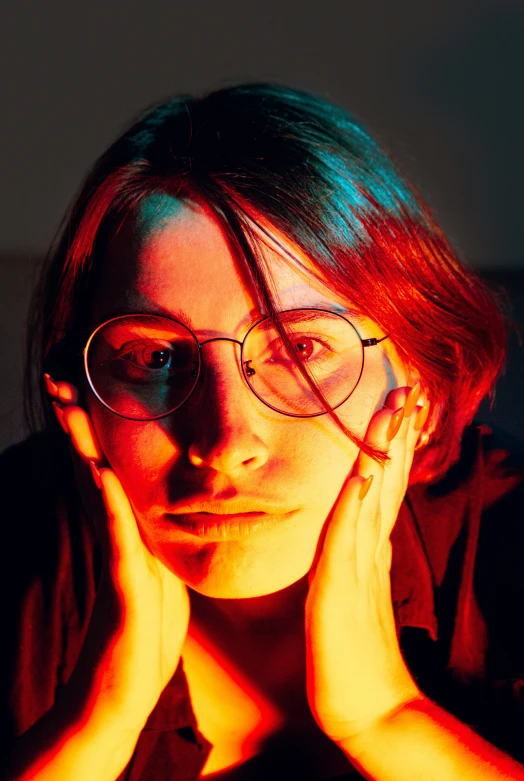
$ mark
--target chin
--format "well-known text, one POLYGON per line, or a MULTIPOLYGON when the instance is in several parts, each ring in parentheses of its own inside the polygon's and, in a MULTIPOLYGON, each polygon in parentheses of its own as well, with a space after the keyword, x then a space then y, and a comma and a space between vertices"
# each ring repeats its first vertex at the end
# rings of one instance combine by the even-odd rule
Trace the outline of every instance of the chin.
POLYGON ((266 596, 280 591, 289 587, 302 578, 305 573, 301 573, 295 577, 284 576, 279 578, 275 577, 270 578, 266 577, 258 578, 223 577, 219 575, 214 578, 209 578, 197 583, 185 583, 191 588, 206 597, 221 599, 245 599, 266 596))
POLYGON ((166 550, 160 558, 188 587, 209 598, 242 599, 264 596, 280 591, 294 584, 308 573, 311 567, 315 551, 315 544, 301 551, 293 550, 292 556, 287 546, 275 550, 269 549, 265 551, 242 550, 225 542, 183 553, 179 545, 175 555, 165 556, 166 550))

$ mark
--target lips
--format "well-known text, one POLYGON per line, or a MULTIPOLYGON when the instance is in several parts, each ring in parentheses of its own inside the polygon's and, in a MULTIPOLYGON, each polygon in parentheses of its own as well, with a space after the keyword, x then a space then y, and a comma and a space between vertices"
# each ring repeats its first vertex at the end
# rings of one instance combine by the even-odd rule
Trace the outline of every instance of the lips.
POLYGON ((193 511, 185 513, 179 512, 165 515, 173 528, 177 528, 184 532, 208 541, 223 541, 242 540, 264 534, 272 530, 277 531, 285 528, 289 520, 293 518, 296 513, 292 512, 273 514, 262 512, 222 513, 215 513, 203 511, 197 512, 193 511))
POLYGON ((237 498, 223 500, 210 498, 204 499, 195 499, 182 501, 174 505, 169 511, 169 515, 183 515, 202 514, 225 515, 230 516, 254 514, 282 515, 288 513, 293 509, 288 506, 261 498, 237 498))
POLYGON ((169 509, 165 517, 172 529, 184 532, 207 541, 245 540, 266 533, 270 530, 277 533, 284 529, 295 515, 297 508, 292 506, 286 501, 262 495, 241 493, 231 486, 220 492, 200 491, 196 487, 195 493, 178 499, 169 509))

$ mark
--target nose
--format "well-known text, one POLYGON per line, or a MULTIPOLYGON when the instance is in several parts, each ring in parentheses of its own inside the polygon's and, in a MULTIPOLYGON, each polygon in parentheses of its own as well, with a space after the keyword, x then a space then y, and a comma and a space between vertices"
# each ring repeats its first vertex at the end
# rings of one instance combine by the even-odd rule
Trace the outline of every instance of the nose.
POLYGON ((239 477, 262 466, 268 460, 268 448, 255 429, 257 417, 255 406, 259 403, 247 386, 241 374, 239 360, 240 348, 237 343, 218 340, 203 346, 204 360, 198 386, 190 401, 192 408, 191 444, 188 449, 189 460, 195 466, 201 468, 206 467, 233 477, 239 477))

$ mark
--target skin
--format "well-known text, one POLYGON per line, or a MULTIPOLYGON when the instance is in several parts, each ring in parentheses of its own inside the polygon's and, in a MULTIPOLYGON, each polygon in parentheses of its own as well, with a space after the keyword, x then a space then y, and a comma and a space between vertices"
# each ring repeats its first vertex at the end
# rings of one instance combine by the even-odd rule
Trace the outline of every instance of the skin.
MULTIPOLYGON (((268 408, 253 395, 240 374, 237 345, 224 341, 205 345, 206 377, 183 407, 159 421, 139 422, 122 419, 105 408, 89 391, 85 401, 106 460, 118 476, 131 503, 142 536, 150 551, 197 593, 213 598, 235 600, 235 614, 244 609, 255 614, 286 602, 287 592, 274 600, 253 599, 285 590, 302 579, 311 568, 322 527, 359 452, 327 415, 306 419, 289 418, 268 408), (204 491, 219 495, 232 487, 240 494, 274 500, 293 514, 269 531, 240 540, 206 541, 173 528, 163 515, 176 501, 204 491)), ((235 255, 216 217, 207 206, 164 198, 146 200, 137 216, 128 218, 110 244, 92 306, 92 326, 116 315, 131 312, 161 312, 176 317, 177 310, 189 318, 199 341, 221 335, 241 340, 250 325, 261 317, 260 304, 241 260, 235 255)), ((356 390, 338 411, 345 424, 362 437, 374 412, 382 407, 388 391, 408 383, 407 374, 389 339, 380 345, 366 350, 364 373, 356 390)), ((285 260, 275 247, 260 244, 276 280, 280 308, 318 305, 328 309, 346 302, 304 273, 290 258, 308 262, 284 237, 277 237, 288 253, 285 260)), ((363 338, 385 335, 374 323, 364 317, 356 325, 363 338)))
MULTIPOLYGON (((60 381, 47 384, 52 397, 64 406, 56 412, 82 461, 96 460, 110 526, 110 548, 125 565, 123 583, 133 607, 124 611, 141 625, 131 637, 152 637, 161 628, 161 682, 151 683, 150 690, 161 691, 180 652, 181 583, 190 587, 190 635, 203 637, 207 648, 217 649, 283 712, 291 729, 312 736, 311 713, 324 736, 337 743, 418 693, 398 650, 390 593, 391 533, 407 484, 414 449, 429 408, 415 407, 419 394, 389 339, 366 351, 364 371, 357 389, 338 411, 345 424, 375 446, 386 449, 392 460, 385 470, 359 450, 326 415, 297 420, 268 409, 249 390, 238 368, 238 346, 224 341, 204 346, 205 376, 184 407, 163 419, 146 423, 126 420, 107 410, 86 387, 80 388, 80 407, 76 389, 60 381), (233 488, 242 496, 278 499, 292 514, 264 533, 216 541, 199 539, 175 528, 163 517, 173 502, 206 491, 216 496, 233 488), (364 503, 359 491, 371 474, 374 478, 364 503), (161 610, 152 619, 153 604, 161 610), (377 696, 368 698, 370 685, 377 696)), ((164 199, 147 203, 138 215, 128 218, 108 247, 92 305, 92 328, 111 317, 130 312, 157 312, 190 319, 199 341, 220 335, 240 339, 263 313, 242 261, 235 255, 213 213, 204 206, 164 199)), ((260 246, 273 270, 280 308, 349 305, 307 273, 309 261, 283 237, 273 232, 260 246)), ((141 659, 157 653, 149 642, 124 651, 126 666, 151 667, 141 659)), ((363 338, 384 335, 370 319, 351 317, 363 338)), ((107 533, 103 522, 96 528, 101 540, 107 533)), ((325 758, 325 742, 316 754, 325 758)))
MULTIPOLYGON (((199 614, 198 603, 222 605, 222 637, 234 640, 225 657, 246 671, 276 703, 283 696, 289 731, 306 739, 315 773, 339 774, 347 769, 347 759, 365 774, 378 779, 440 777, 522 778, 522 768, 423 696, 405 664, 398 643, 391 598, 391 534, 407 487, 414 451, 430 412, 388 340, 369 357, 360 385, 341 411, 345 422, 374 446, 384 446, 391 458, 385 469, 353 446, 327 418, 288 419, 261 406, 244 383, 231 353, 239 348, 228 343, 209 344, 205 380, 181 413, 147 424, 120 420, 87 394, 82 400, 90 417, 77 404, 77 389, 45 377, 59 419, 81 460, 92 460, 93 478, 103 498, 107 520, 97 530, 107 535, 105 592, 103 576, 88 633, 95 641, 95 658, 82 652, 89 679, 102 677, 104 698, 114 692, 132 733, 137 735, 178 662, 189 616, 184 582, 198 598, 190 610, 199 614), (265 534, 212 542, 167 536, 162 515, 186 489, 215 492, 236 488, 240 494, 284 498, 294 507, 292 517, 265 534), (273 687, 255 654, 243 654, 250 637, 232 628, 254 627, 266 615, 274 637, 286 638, 277 622, 291 611, 303 624, 291 632, 288 659, 305 658, 305 670, 286 669, 283 680, 293 688, 273 687), (100 656, 99 636, 105 628, 108 602, 116 598, 124 624, 109 636, 108 657, 100 656), (320 734, 303 718, 303 691, 320 734)), ((126 224, 110 248, 93 309, 94 323, 125 311, 145 311, 177 305, 195 320, 198 338, 241 335, 251 318, 260 316, 254 291, 213 216, 205 208, 171 203, 157 204, 126 224)), ((282 260, 267 247, 282 307, 336 305, 338 299, 288 264, 284 274, 282 260)), ((219 622, 208 621, 205 628, 220 647, 219 622)), ((251 631, 260 662, 267 652, 251 631)))

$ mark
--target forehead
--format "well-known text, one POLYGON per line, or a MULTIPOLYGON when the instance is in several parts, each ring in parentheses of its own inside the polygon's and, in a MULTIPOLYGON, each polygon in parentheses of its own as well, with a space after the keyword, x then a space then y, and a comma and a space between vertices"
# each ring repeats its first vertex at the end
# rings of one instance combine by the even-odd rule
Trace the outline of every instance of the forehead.
MULTIPOLYGON (((115 315, 133 312, 156 312, 181 319, 203 334, 230 333, 243 327, 264 312, 246 263, 232 244, 215 212, 204 203, 177 199, 164 195, 147 197, 135 212, 127 216, 107 247, 91 311, 96 324, 115 315)), ((311 262, 299 249, 264 222, 258 247, 270 270, 278 305, 281 309, 305 306, 348 305, 341 298, 314 279, 307 269, 311 262)))

